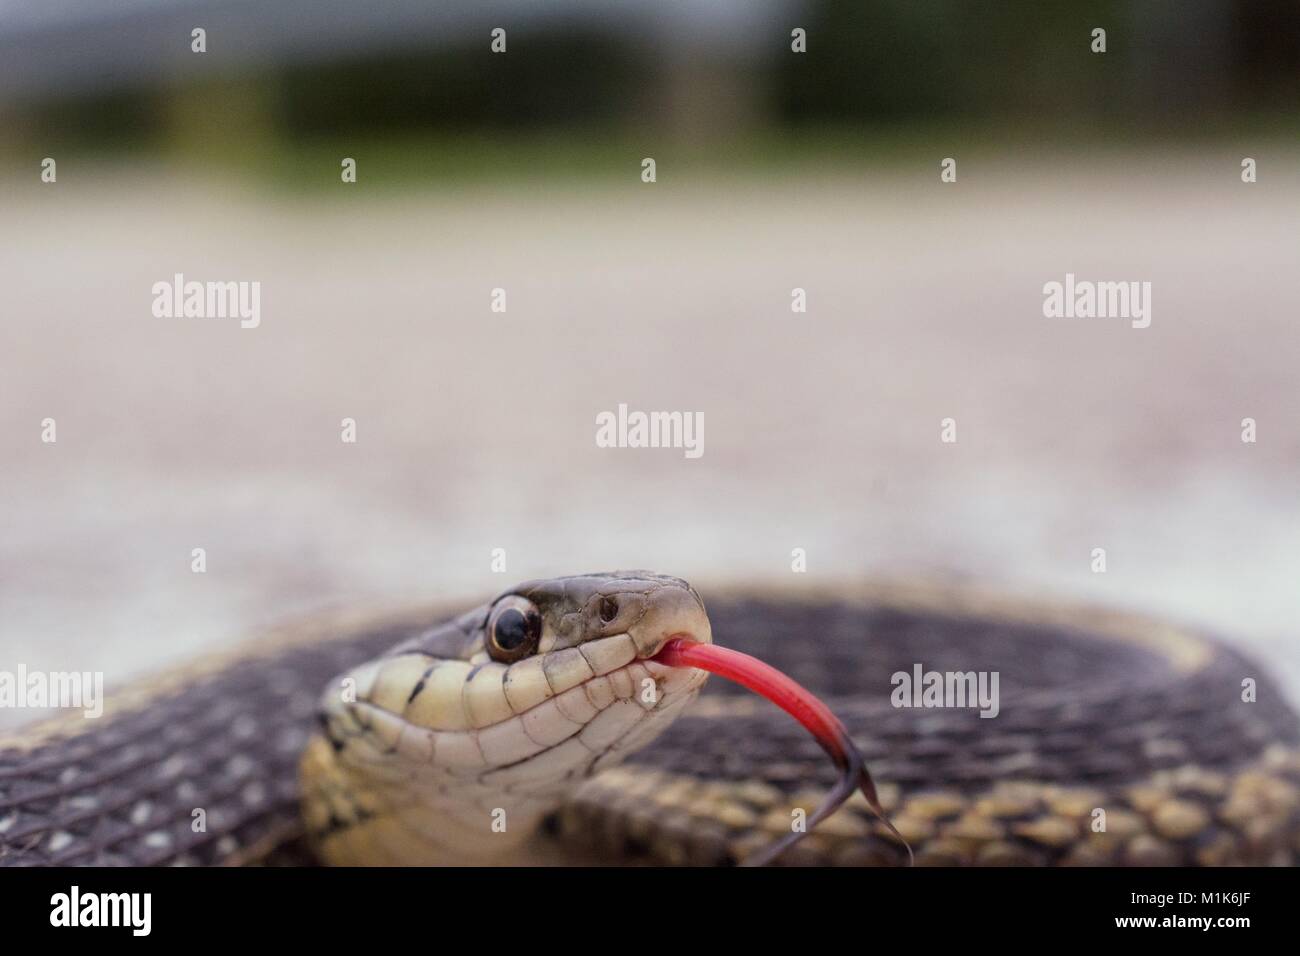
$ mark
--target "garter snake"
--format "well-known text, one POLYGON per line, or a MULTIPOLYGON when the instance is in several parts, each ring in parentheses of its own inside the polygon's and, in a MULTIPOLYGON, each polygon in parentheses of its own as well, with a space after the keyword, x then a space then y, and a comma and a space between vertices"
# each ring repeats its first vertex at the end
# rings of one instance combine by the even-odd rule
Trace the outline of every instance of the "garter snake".
MULTIPOLYGON (((756 587, 711 594, 708 607, 685 581, 643 571, 530 581, 465 614, 424 606, 376 614, 329 614, 111 694, 99 721, 65 715, 0 741, 0 864, 458 863, 737 863, 789 830, 800 809, 813 807, 835 777, 815 744, 771 705, 716 680, 700 695, 704 674, 649 660, 673 634, 724 643, 770 662, 816 692, 842 720, 872 767, 883 804, 922 864, 1164 864, 1291 863, 1300 852, 1300 725, 1274 685, 1249 661, 1216 640, 1128 614, 996 600, 955 590, 857 587, 818 593, 756 587), (984 720, 976 709, 894 707, 890 675, 920 666, 939 671, 997 671, 1001 698, 997 718, 984 720)), ((898 864, 903 852, 861 801, 851 801, 781 857, 782 863, 898 864)))

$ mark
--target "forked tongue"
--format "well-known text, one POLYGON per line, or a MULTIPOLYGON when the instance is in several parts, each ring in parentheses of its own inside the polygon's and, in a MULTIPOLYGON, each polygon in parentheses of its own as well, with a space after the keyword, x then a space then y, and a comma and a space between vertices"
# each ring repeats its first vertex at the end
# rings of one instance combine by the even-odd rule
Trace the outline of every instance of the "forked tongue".
POLYGON ((757 866, 772 862, 820 822, 831 815, 858 789, 863 793, 870 809, 907 850, 910 864, 914 858, 910 847, 888 818, 878 799, 875 787, 862 757, 842 724, 822 701, 785 674, 752 656, 713 644, 704 644, 685 638, 671 638, 653 659, 667 666, 697 668, 736 682, 764 697, 787 712, 809 731, 841 771, 841 778, 807 821, 805 831, 788 834, 747 859, 744 865, 757 866))

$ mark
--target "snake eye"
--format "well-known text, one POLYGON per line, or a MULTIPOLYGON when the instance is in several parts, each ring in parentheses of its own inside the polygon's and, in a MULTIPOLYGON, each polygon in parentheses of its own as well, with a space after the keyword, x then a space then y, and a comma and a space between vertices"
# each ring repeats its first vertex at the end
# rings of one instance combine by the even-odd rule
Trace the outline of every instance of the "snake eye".
POLYGON ((487 628, 487 649, 492 659, 505 663, 517 661, 529 655, 536 649, 542 630, 542 618, 536 607, 522 598, 512 597, 504 600, 493 610, 487 628))
POLYGON ((608 623, 614 620, 618 614, 619 606, 618 602, 616 598, 606 596, 601 599, 599 607, 599 615, 602 623, 608 623))

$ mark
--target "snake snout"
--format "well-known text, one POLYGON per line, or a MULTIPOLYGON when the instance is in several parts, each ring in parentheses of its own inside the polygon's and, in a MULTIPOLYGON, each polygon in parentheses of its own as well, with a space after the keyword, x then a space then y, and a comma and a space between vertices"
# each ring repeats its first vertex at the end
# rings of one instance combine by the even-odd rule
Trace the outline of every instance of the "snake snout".
POLYGON ((701 599, 688 585, 662 587, 648 593, 644 596, 645 605, 642 613, 626 629, 637 650, 637 657, 644 660, 654 657, 673 637, 682 637, 702 643, 712 643, 710 622, 701 599))
POLYGON ((684 638, 704 644, 712 643, 711 625, 702 602, 694 590, 684 584, 680 586, 669 586, 647 593, 644 611, 627 630, 636 648, 638 659, 643 662, 648 672, 658 683, 666 705, 696 691, 706 681, 707 673, 691 668, 672 667, 653 660, 672 638, 684 638))

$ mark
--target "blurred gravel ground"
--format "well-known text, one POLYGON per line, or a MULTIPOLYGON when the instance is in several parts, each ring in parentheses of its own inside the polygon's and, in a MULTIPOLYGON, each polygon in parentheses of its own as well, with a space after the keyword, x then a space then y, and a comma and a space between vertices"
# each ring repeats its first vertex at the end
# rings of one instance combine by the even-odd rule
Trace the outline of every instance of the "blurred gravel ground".
POLYGON ((619 566, 648 566, 708 585, 770 578, 790 584, 790 548, 808 549, 810 585, 863 576, 964 580, 1026 596, 1125 605, 1208 626, 1246 643, 1300 695, 1300 269, 1300 154, 1268 157, 1256 186, 1239 183, 1236 157, 1187 153, 1064 160, 1033 168, 988 160, 961 165, 959 184, 939 187, 935 169, 680 182, 665 168, 655 186, 530 183, 367 197, 363 183, 325 196, 291 198, 212 181, 60 170, 58 186, 5 182, 0 266, 0 666, 104 671, 111 686, 312 608, 436 596, 477 601, 510 580, 619 566), (1137 331, 1121 320, 1045 320, 1041 287, 1070 271, 1083 278, 1153 282, 1153 326, 1137 331), (595 448, 594 416, 618 405, 705 413, 705 456, 691 462, 675 451, 595 448), (153 318, 151 286, 178 271, 193 279, 260 280, 263 323, 153 318), (792 287, 808 289, 809 314, 790 314, 792 287), (491 548, 507 548, 508 574, 489 573, 491 548), (489 312, 490 289, 508 289, 508 314, 489 312), (958 444, 939 443, 939 421, 957 418, 958 444), (1109 573, 1090 573, 1090 550, 1108 548, 1109 573), (1239 421, 1257 418, 1259 444, 1241 444, 1239 421), (358 420, 358 444, 339 442, 341 418, 358 420), (40 443, 40 421, 57 418, 58 445, 40 443), (208 573, 190 573, 191 548, 207 548, 208 573))

